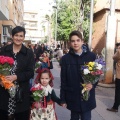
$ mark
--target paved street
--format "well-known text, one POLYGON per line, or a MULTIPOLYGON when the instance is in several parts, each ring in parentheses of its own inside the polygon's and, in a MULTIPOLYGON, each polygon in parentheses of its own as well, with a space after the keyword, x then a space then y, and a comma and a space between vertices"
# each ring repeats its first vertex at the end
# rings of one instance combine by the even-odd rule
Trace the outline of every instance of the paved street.
MULTIPOLYGON (((92 120, 120 120, 120 109, 119 107, 119 112, 115 113, 107 111, 106 109, 107 107, 111 107, 113 105, 114 99, 114 88, 105 88, 98 86, 97 85, 96 92, 96 97, 97 105, 96 110, 95 108, 92 112, 92 120)), ((54 78, 55 76, 54 83, 54 88, 56 92, 56 93, 59 97, 60 80, 60 76, 59 78, 60 72, 60 68, 57 62, 54 62, 54 69, 51 70, 53 74, 54 78)), ((70 120, 70 112, 66 109, 65 109, 60 106, 59 107, 56 103, 56 111, 58 118, 58 120, 70 120)))

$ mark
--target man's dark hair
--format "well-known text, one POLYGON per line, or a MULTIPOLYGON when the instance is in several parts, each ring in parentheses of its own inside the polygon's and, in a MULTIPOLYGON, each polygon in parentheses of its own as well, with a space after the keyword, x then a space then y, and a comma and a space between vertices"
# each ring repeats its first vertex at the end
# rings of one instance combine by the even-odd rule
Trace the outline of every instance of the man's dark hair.
POLYGON ((120 43, 116 43, 116 47, 120 46, 120 43))
POLYGON ((12 35, 13 37, 16 33, 21 32, 23 32, 25 37, 26 30, 25 32, 25 28, 20 26, 16 26, 12 31, 12 35))
POLYGON ((69 40, 71 40, 71 37, 75 35, 78 36, 82 41, 83 39, 82 35, 80 31, 74 30, 76 31, 72 31, 69 36, 69 40))
POLYGON ((57 48, 60 48, 60 45, 58 43, 57 48))

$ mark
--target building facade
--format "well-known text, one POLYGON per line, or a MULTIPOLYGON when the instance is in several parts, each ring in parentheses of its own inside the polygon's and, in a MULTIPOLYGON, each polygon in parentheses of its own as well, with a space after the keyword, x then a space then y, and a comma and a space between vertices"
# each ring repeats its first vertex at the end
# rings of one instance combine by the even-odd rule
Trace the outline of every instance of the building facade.
MULTIPOLYGON (((92 48, 95 53, 96 51, 100 54, 102 51, 104 47, 105 49, 106 42, 107 25, 107 21, 108 15, 110 12, 110 0, 97 0, 96 3, 94 10, 95 11, 94 14, 93 32, 92 41, 92 48)), ((120 1, 118 0, 116 0, 115 8, 116 24, 116 35, 115 42, 120 42, 120 1)))
POLYGON ((31 10, 27 11, 25 9, 24 14, 24 20, 26 32, 25 42, 27 43, 36 44, 40 42, 46 35, 46 27, 47 21, 45 21, 45 18, 44 16, 40 16, 39 12, 37 11, 32 11, 34 10, 30 11, 31 10), (44 19, 42 19, 43 17, 44 19))
POLYGON ((26 45, 28 43, 34 44, 41 43, 45 43, 51 39, 51 30, 50 21, 46 18, 46 14, 48 16, 50 16, 51 12, 48 7, 50 7, 50 5, 46 5, 49 4, 44 2, 46 1, 44 1, 42 4, 39 0, 34 1, 32 0, 25 0, 24 3, 24 18, 25 28, 27 33, 26 36, 25 41, 26 45), (45 5, 44 5, 41 5, 44 3, 44 4, 45 4, 45 5))
POLYGON ((13 28, 18 25, 23 26, 24 26, 23 19, 23 12, 24 14, 23 10, 24 12, 23 0, 0 0, 0 44, 4 42, 7 42, 11 37, 11 32, 12 28, 13 28))
POLYGON ((109 0, 97 0, 96 2, 94 16, 93 33, 92 43, 92 47, 93 51, 100 55, 103 55, 104 58, 106 63, 106 69, 104 78, 103 83, 105 83, 109 84, 114 83, 114 80, 115 76, 113 62, 114 62, 112 58, 114 54, 115 48, 115 43, 120 42, 120 0, 113 0, 115 1, 109 0))

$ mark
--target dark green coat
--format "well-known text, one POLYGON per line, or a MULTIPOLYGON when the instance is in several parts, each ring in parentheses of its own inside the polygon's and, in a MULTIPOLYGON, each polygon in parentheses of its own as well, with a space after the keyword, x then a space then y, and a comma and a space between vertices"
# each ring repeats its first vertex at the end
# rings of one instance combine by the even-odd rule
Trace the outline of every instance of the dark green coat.
POLYGON ((47 97, 46 95, 46 99, 48 103, 51 99, 54 103, 55 102, 59 104, 61 103, 60 99, 56 96, 54 89, 53 89, 51 93, 51 95, 49 92, 47 97))

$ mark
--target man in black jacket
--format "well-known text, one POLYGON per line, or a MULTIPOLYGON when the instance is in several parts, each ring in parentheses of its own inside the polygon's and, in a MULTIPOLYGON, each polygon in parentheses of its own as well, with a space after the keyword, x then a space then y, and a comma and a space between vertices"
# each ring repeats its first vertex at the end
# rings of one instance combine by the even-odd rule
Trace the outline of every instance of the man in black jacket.
POLYGON ((70 45, 71 47, 69 53, 63 56, 61 60, 61 82, 60 97, 62 101, 62 105, 63 107, 67 107, 71 112, 71 120, 79 120, 81 117, 81 120, 91 120, 91 110, 95 108, 96 107, 95 92, 95 85, 93 85, 90 83, 87 84, 86 87, 87 90, 90 91, 90 96, 88 100, 88 101, 83 100, 82 96, 83 97, 81 92, 83 88, 81 84, 83 83, 82 75, 81 72, 81 68, 80 66, 87 62, 94 61, 96 57, 95 54, 89 51, 90 50, 86 51, 82 49, 83 42, 82 35, 79 31, 74 31, 69 34, 70 45))
POLYGON ((16 92, 16 96, 12 97, 11 97, 6 89, 0 85, 0 119, 3 120, 29 120, 30 108, 30 97, 29 92, 30 94, 29 86, 29 82, 30 78, 32 78, 34 74, 34 56, 32 50, 31 50, 27 48, 22 44, 25 37, 25 29, 19 25, 12 30, 12 35, 13 43, 2 48, 1 47, 0 55, 12 57, 14 60, 14 65, 11 70, 9 75, 6 76, 6 79, 10 81, 15 84, 18 90, 19 88, 19 92, 20 93, 16 92))

